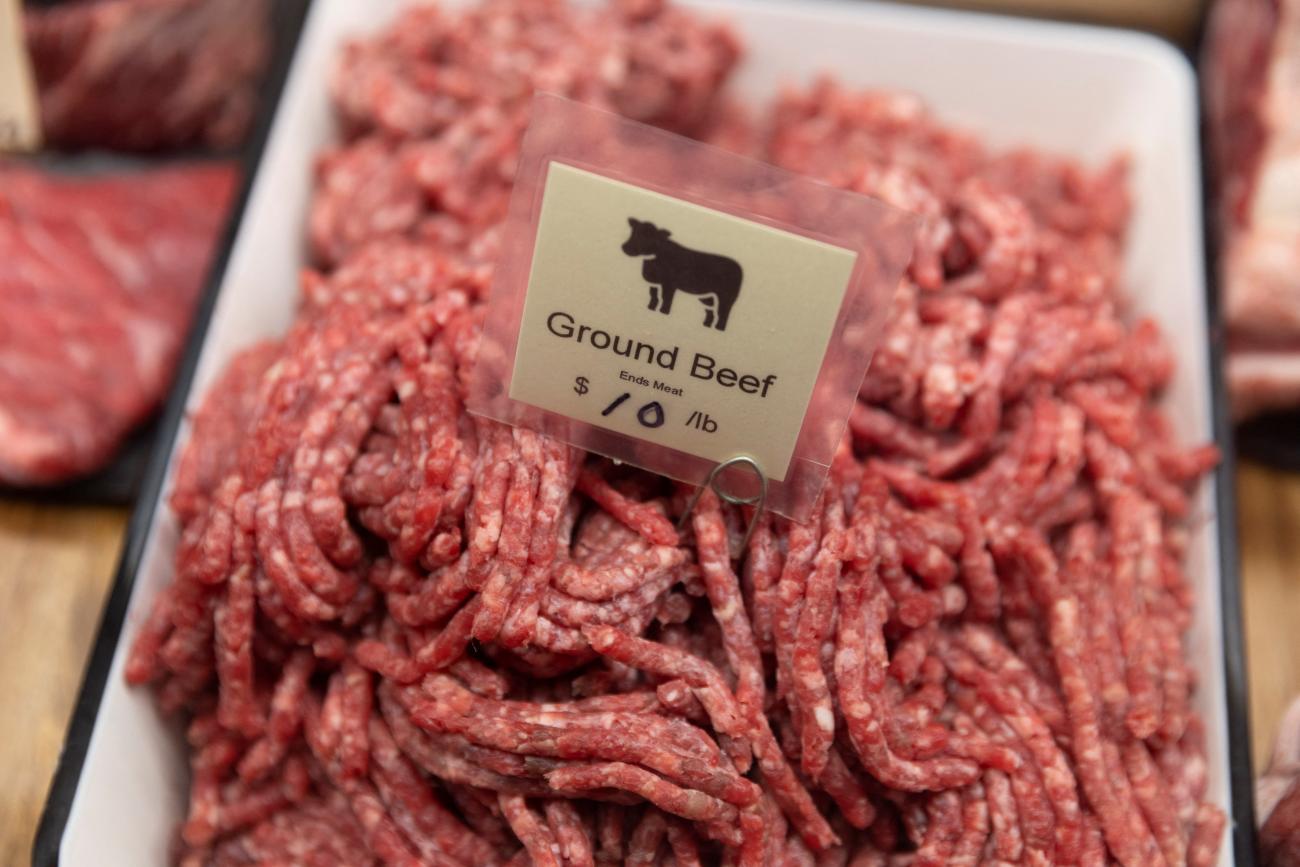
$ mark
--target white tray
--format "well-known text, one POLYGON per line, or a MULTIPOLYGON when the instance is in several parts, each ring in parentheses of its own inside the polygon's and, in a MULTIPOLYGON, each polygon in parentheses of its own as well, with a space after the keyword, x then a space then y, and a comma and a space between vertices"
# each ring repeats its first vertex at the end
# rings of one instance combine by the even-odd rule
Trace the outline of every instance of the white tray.
MULTIPOLYGON (((1194 72, 1180 54, 1155 38, 1120 31, 836 0, 691 0, 686 4, 729 19, 745 42, 747 59, 734 82, 735 93, 754 102, 770 99, 780 87, 827 71, 851 85, 908 89, 921 95, 945 120, 965 126, 995 145, 1028 144, 1094 161, 1122 149, 1133 157, 1134 210, 1125 272, 1138 310, 1159 319, 1179 361, 1167 405, 1178 435, 1190 443, 1215 437, 1213 362, 1207 327, 1194 72)), ((164 866, 175 828, 186 807, 187 779, 184 747, 175 726, 161 719, 148 689, 128 690, 121 675, 125 654, 155 595, 169 580, 178 530, 161 493, 170 489, 170 457, 142 498, 37 843, 37 864, 164 866)), ((343 38, 383 27, 405 0, 314 0, 213 307, 192 381, 179 385, 192 409, 234 352, 259 338, 284 332, 297 306, 313 155, 334 138, 334 124, 325 84, 343 38)), ((1235 573, 1222 576, 1220 550, 1233 547, 1230 494, 1211 480, 1201 487, 1194 510, 1205 519, 1193 537, 1186 566, 1199 603, 1188 642, 1200 680, 1195 702, 1206 723, 1209 755, 1209 798, 1249 823, 1249 764, 1241 686, 1235 573), (1233 639, 1225 655, 1224 623, 1233 639)), ((1220 865, 1247 864, 1252 860, 1248 832, 1226 842, 1220 865)), ((185 423, 177 420, 163 435, 171 450, 188 438, 185 423)))

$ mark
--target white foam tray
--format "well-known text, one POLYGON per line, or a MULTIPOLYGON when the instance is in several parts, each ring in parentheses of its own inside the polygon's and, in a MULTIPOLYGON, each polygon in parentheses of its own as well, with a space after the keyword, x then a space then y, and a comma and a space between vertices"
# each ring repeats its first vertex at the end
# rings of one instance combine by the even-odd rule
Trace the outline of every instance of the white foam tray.
MULTIPOLYGON (((1184 441, 1205 441, 1212 437, 1211 382, 1206 323, 1194 75, 1182 56, 1154 38, 1118 31, 837 0, 691 0, 686 4, 731 20, 748 49, 734 84, 738 96, 766 101, 781 87, 827 72, 852 85, 909 89, 921 95, 942 117, 977 132, 994 145, 1028 144, 1094 161, 1122 149, 1133 155, 1134 210, 1125 271, 1138 311, 1156 316, 1173 343, 1178 371, 1168 397, 1171 418, 1184 441)), ((314 0, 222 284, 188 401, 192 408, 235 350, 287 328, 296 306, 313 155, 334 138, 334 124, 325 86, 342 39, 383 27, 405 0, 314 0)), ((59 863, 76 867, 165 865, 174 830, 186 807, 187 773, 179 731, 159 717, 148 690, 128 690, 121 677, 125 654, 156 593, 169 579, 177 530, 163 497, 154 502, 145 547, 59 850, 59 863)), ((1220 617, 1219 531, 1214 516, 1213 480, 1200 490, 1195 511, 1204 518, 1190 544, 1187 570, 1200 600, 1188 642, 1200 680, 1196 703, 1208 729, 1210 798, 1230 810, 1224 647, 1220 617)), ((1219 865, 1234 864, 1229 836, 1219 865)))

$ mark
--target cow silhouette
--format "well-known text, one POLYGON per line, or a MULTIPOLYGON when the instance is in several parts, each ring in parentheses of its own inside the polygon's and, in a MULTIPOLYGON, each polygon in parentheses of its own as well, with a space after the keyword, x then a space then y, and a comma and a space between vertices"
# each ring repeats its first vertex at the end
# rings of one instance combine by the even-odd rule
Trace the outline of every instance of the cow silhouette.
POLYGON ((728 257, 690 249, 672 240, 670 232, 645 221, 628 218, 632 236, 622 245, 622 252, 631 257, 647 257, 642 266, 642 276, 650 285, 649 310, 670 314, 674 296, 679 291, 699 296, 705 307, 704 327, 725 331, 731 310, 739 295, 743 278, 743 271, 739 263, 728 257))

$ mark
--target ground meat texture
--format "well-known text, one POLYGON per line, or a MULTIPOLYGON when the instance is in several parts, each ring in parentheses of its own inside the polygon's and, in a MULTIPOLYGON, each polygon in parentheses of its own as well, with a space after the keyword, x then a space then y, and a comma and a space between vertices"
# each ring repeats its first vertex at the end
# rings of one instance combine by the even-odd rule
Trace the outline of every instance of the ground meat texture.
POLYGON ((54 176, 13 164, 0 164, 0 484, 41 485, 64 481, 99 469, 108 461, 126 436, 156 408, 166 391, 235 186, 236 172, 229 165, 190 165, 84 178, 54 176))
POLYGON ((174 579, 140 629, 126 673, 157 688, 165 709, 189 715, 194 782, 181 856, 189 864, 287 861, 312 847, 358 864, 569 865, 1206 864, 1221 843, 1223 814, 1205 800, 1204 730, 1189 704, 1193 681, 1176 661, 1193 603, 1180 567, 1192 485, 1215 461, 1213 449, 1180 447, 1154 407, 1171 370, 1155 327, 1129 319, 1117 274, 1127 200, 1122 159, 1094 168, 1030 151, 999 153, 940 123, 913 97, 822 84, 786 95, 737 140, 755 155, 916 211, 926 223, 913 267, 891 301, 884 333, 812 519, 801 524, 762 514, 746 551, 738 548, 751 514, 704 493, 687 516, 690 489, 464 411, 528 94, 540 85, 702 138, 721 135, 709 117, 736 51, 725 30, 650 0, 572 11, 556 0, 492 0, 462 13, 419 3, 389 28, 348 46, 331 87, 344 137, 319 163, 302 312, 284 338, 241 354, 196 412, 172 501, 181 528, 174 579))
POLYGON ((229 150, 242 142, 256 114, 259 80, 269 57, 271 45, 270 2, 260 0, 77 0, 53 5, 29 5, 24 12, 25 36, 38 91, 44 140, 57 147, 153 151, 200 147, 229 150))

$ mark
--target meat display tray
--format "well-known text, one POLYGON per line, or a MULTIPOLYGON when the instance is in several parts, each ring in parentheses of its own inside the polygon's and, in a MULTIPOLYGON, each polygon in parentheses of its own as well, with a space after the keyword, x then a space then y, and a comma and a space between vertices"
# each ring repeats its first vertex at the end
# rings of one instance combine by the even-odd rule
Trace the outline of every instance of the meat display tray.
MULTIPOLYGON (((733 94, 750 101, 769 98, 782 86, 829 72, 848 84, 915 91, 945 120, 972 130, 993 146, 1028 145, 1094 161, 1120 149, 1131 154, 1134 207, 1124 272, 1135 310, 1161 322, 1177 360, 1177 373, 1166 397, 1169 418, 1183 442, 1216 440, 1228 457, 1197 492, 1186 571, 1199 601, 1187 642, 1200 681, 1195 704, 1206 722, 1210 798, 1229 812, 1233 823, 1219 865, 1254 865, 1251 777, 1236 549, 1231 436, 1219 372, 1220 332, 1207 302, 1195 74, 1183 55, 1153 37, 1117 30, 842 0, 687 0, 683 4, 730 20, 748 48, 733 83, 733 94)), ((170 578, 178 527, 166 504, 178 445, 187 439, 186 416, 236 350, 288 328, 297 304, 314 155, 337 135, 325 84, 343 38, 383 27, 406 0, 315 0, 306 19, 246 197, 237 230, 219 262, 165 415, 75 710, 34 849, 35 865, 164 865, 186 802, 188 765, 179 725, 160 716, 150 691, 128 689, 121 674, 126 652, 154 597, 170 578)))

